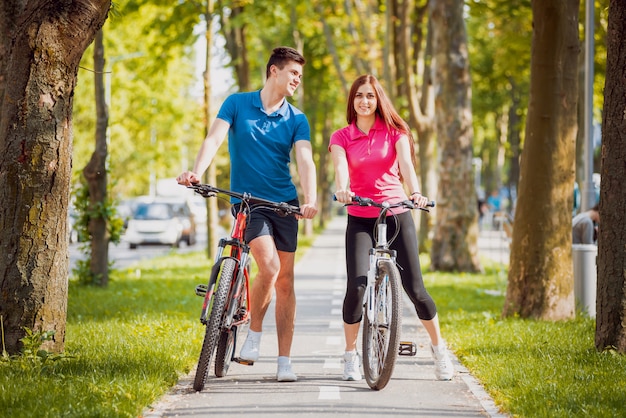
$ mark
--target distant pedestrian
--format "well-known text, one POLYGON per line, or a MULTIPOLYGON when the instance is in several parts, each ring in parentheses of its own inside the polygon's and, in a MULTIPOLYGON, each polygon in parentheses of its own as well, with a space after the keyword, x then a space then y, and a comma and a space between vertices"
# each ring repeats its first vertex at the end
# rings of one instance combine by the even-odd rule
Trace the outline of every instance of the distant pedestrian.
POLYGON ((589 210, 581 213, 575 216, 572 221, 573 244, 595 244, 597 240, 597 230, 600 220, 599 207, 597 204, 589 210))
POLYGON ((487 202, 489 209, 492 213, 500 212, 502 208, 502 203, 499 191, 497 190, 493 190, 487 200, 487 202))

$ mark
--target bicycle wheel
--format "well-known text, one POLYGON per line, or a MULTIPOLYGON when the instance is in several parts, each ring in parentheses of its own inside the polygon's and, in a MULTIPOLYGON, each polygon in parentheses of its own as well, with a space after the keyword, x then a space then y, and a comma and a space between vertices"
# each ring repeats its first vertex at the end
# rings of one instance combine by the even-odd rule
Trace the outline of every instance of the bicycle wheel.
POLYGON ((400 277, 397 268, 391 260, 380 260, 378 267, 374 292, 374 314, 371 320, 364 313, 362 344, 364 374, 368 385, 373 389, 377 390, 384 389, 392 375, 399 346, 401 322, 401 300, 400 277))
POLYGON ((224 315, 225 306, 236 264, 234 259, 225 258, 222 263, 216 290, 212 298, 209 319, 207 324, 203 343, 194 380, 193 389, 200 392, 204 387, 206 380, 210 363, 217 344, 224 315))
MULTIPOLYGON (((227 374, 236 346, 238 335, 238 326, 233 326, 228 329, 222 330, 217 347, 217 351, 215 359, 215 375, 218 377, 223 377, 227 374)), ((232 322, 227 323, 237 323, 243 319, 247 312, 247 295, 245 283, 245 277, 240 270, 238 278, 234 285, 235 289, 231 292, 231 297, 236 298, 230 300, 230 305, 226 309, 226 315, 232 318, 232 322)), ((247 268, 249 272, 249 266, 247 268)))

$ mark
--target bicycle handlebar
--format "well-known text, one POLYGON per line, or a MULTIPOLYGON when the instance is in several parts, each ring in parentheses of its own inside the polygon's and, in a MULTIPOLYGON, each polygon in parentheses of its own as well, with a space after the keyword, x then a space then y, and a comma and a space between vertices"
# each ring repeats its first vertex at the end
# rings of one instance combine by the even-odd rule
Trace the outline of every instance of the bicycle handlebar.
POLYGON ((248 193, 240 193, 229 190, 219 188, 207 184, 195 183, 187 187, 193 190, 197 193, 206 198, 212 197, 218 194, 224 194, 235 198, 252 205, 260 205, 277 212, 283 216, 290 215, 302 215, 299 207, 290 205, 284 202, 276 202, 254 196, 248 193))
MULTIPOLYGON (((400 207, 411 209, 416 209, 414 203, 410 200, 406 200, 401 202, 393 203, 393 204, 386 201, 382 202, 376 202, 372 199, 358 196, 352 196, 352 203, 345 204, 348 206, 350 205, 359 206, 369 206, 388 209, 400 207)), ((431 201, 427 203, 426 208, 416 208, 427 212, 429 208, 435 207, 435 201, 431 201)), ((335 195, 333 195, 333 200, 337 200, 335 195)))

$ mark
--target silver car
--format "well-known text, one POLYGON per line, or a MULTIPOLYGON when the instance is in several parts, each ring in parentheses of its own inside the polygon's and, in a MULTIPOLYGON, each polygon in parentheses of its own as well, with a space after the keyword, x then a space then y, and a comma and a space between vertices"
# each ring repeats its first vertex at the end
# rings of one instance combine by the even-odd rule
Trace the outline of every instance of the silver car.
POLYGON ((178 247, 184 238, 185 232, 189 227, 189 221, 172 203, 156 202, 142 202, 138 203, 134 211, 132 218, 129 219, 127 228, 124 237, 124 241, 128 242, 130 249, 136 249, 138 245, 145 244, 160 244, 178 247))

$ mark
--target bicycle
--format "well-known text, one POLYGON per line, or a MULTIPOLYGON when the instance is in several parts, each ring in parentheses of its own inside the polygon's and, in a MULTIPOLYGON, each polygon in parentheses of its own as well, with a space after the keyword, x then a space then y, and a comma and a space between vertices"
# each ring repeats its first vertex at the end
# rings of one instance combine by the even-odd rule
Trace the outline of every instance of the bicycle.
POLYGON ((301 215, 298 207, 282 202, 275 202, 253 196, 248 193, 240 193, 198 183, 187 187, 206 198, 225 195, 239 199, 241 203, 235 217, 230 235, 219 240, 215 263, 212 267, 208 285, 201 284, 196 286, 195 293, 203 298, 203 302, 200 320, 206 327, 203 343, 194 379, 193 387, 195 391, 203 390, 208 374, 210 364, 215 351, 215 377, 223 377, 227 374, 231 361, 246 365, 253 365, 254 361, 248 361, 235 357, 238 330, 250 321, 249 277, 250 273, 250 249, 245 239, 245 232, 249 216, 256 210, 272 210, 284 216, 291 215, 301 215))
MULTIPOLYGON (((416 347, 414 343, 400 340, 402 304, 402 294, 400 273, 396 264, 396 251, 389 248, 399 233, 398 228, 392 237, 387 238, 387 213, 391 211, 392 217, 396 217, 392 209, 397 208, 404 208, 415 209, 413 202, 408 200, 392 204, 388 202, 378 203, 369 198, 354 196, 348 205, 370 206, 380 208, 374 233, 376 245, 369 250, 369 266, 367 274, 367 284, 363 299, 364 313, 362 340, 363 368, 366 381, 369 387, 376 390, 381 390, 386 386, 393 372, 397 355, 416 355, 416 347), (398 346, 398 350, 389 348, 398 346)), ((426 207, 434 207, 436 202, 430 201, 426 207)), ((428 212, 427 208, 420 209, 428 212)))

